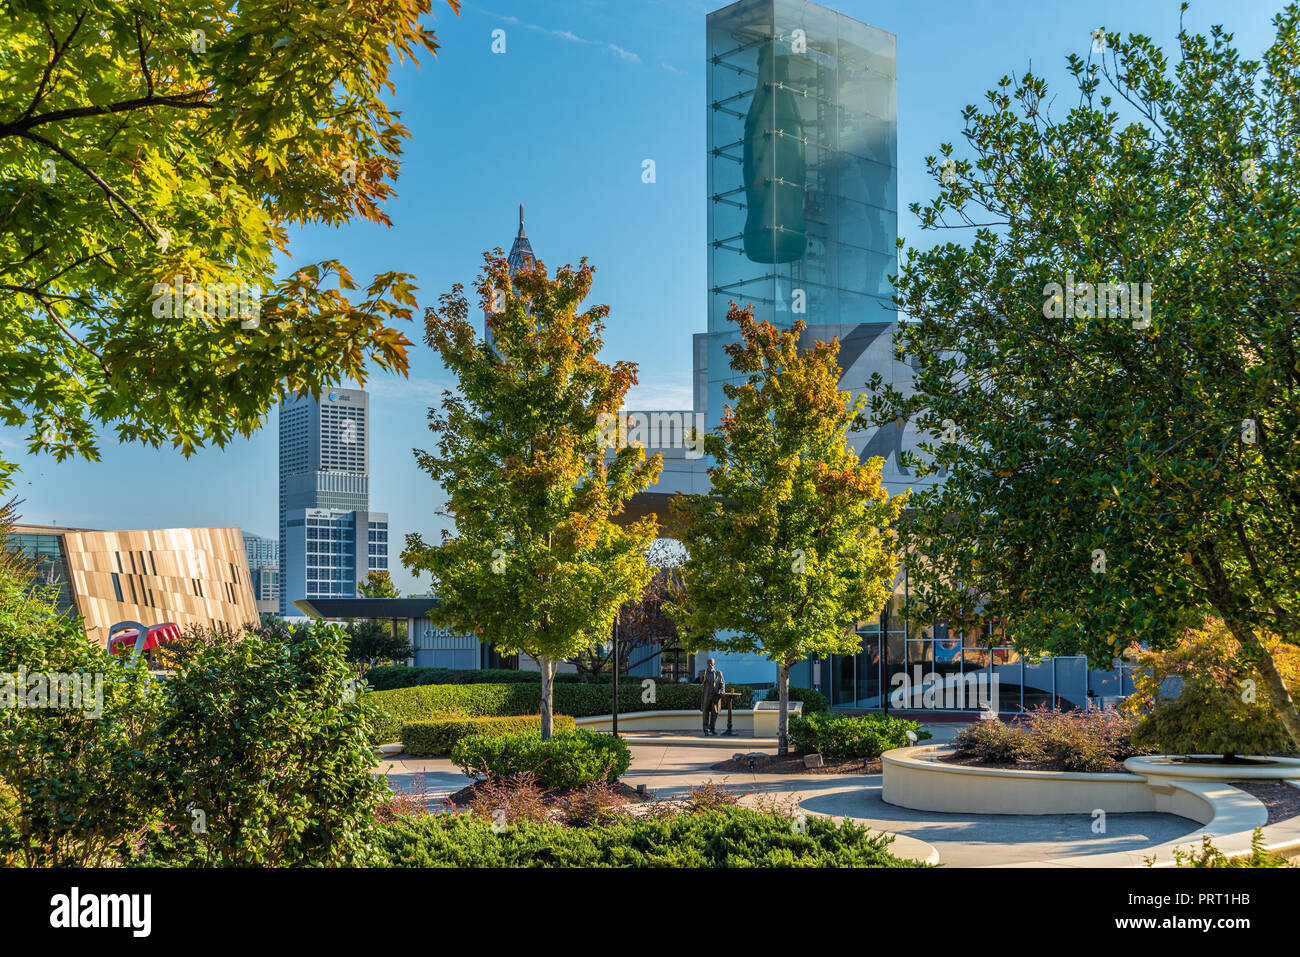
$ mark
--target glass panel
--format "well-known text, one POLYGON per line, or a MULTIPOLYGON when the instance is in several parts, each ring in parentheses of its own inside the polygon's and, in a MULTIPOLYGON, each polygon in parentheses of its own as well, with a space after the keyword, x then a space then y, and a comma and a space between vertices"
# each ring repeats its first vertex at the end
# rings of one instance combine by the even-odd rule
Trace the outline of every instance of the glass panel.
POLYGON ((997 701, 993 703, 999 711, 1016 712, 1020 710, 1023 684, 1022 663, 1019 653, 1012 648, 1000 647, 991 650, 994 666, 993 671, 997 681, 996 691, 997 701))
POLYGON ((881 708, 880 656, 881 642, 879 634, 870 634, 863 637, 863 649, 857 656, 856 690, 857 698, 856 706, 860 708, 881 708))
POLYGON ((1052 679, 1054 667, 1053 659, 1049 659, 1036 663, 1025 661, 1023 668, 1023 696, 1022 705, 1028 711, 1040 706, 1053 707, 1052 679))
POLYGON ((1082 657, 1057 657, 1054 662, 1056 673, 1056 694, 1057 706, 1063 710, 1084 708, 1087 700, 1087 666, 1086 659, 1082 657))

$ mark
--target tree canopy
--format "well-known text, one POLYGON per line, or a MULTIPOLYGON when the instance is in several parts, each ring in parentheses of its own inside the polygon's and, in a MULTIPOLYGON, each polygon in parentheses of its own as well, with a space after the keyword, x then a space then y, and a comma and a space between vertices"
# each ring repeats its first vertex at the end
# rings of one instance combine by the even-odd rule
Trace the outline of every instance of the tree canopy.
POLYGON ((681 600, 668 606, 689 651, 714 647, 762 654, 779 665, 779 751, 787 752, 788 673, 790 666, 808 655, 854 654, 860 647, 857 624, 878 615, 888 599, 897 561, 890 528, 898 519, 904 497, 889 498, 881 482, 882 458, 861 462, 846 438, 866 402, 839 389, 838 341, 799 346, 806 326, 801 320, 788 330, 754 321, 751 311, 732 306, 727 319, 738 324, 742 339, 726 346, 732 368, 746 377, 740 384, 723 384, 729 404, 718 427, 704 438, 705 452, 713 458, 711 495, 676 496, 674 504, 687 518, 683 541, 687 550, 681 600))
MULTIPOLYGON (((358 283, 338 259, 285 267, 291 227, 314 223, 338 225, 358 218, 388 225, 382 203, 392 195, 406 129, 384 99, 393 92, 393 62, 437 52, 436 36, 418 20, 431 11, 431 0, 306 0, 292 4, 222 0, 83 0, 77 3, 8 0, 0 26, 0 422, 29 429, 29 451, 97 459, 97 430, 109 427, 117 440, 172 445, 185 454, 256 430, 274 403, 352 379, 364 383, 367 363, 405 375, 408 338, 387 323, 411 318, 415 303, 412 276, 390 271, 358 283)), ((0 481, 14 466, 0 461, 0 481)))
POLYGON ((593 269, 585 263, 560 268, 552 280, 540 260, 512 276, 499 250, 487 255, 477 287, 492 337, 480 340, 469 318, 469 305, 459 284, 426 314, 426 340, 458 378, 459 392, 445 392, 440 410, 430 410, 430 427, 438 436, 438 453, 417 452, 417 463, 445 490, 457 533, 444 532, 441 545, 426 544, 418 534, 408 535, 401 561, 411 569, 431 572, 439 582, 441 605, 433 614, 438 623, 483 636, 505 654, 524 653, 538 660, 542 673, 542 732, 551 735, 551 683, 558 663, 608 639, 620 607, 641 595, 653 572, 645 555, 658 530, 654 515, 623 527, 614 521, 632 496, 654 482, 662 465, 660 455, 647 459, 643 448, 627 445, 607 459, 600 425, 620 410, 628 388, 636 382, 635 366, 624 361, 609 365, 598 358, 608 306, 580 308, 591 287, 593 269))
POLYGON ((910 416, 934 437, 923 446, 947 481, 915 497, 915 518, 902 527, 916 602, 938 618, 1005 618, 1017 645, 1028 651, 1084 652, 1105 667, 1133 641, 1164 648, 1210 611, 1256 659, 1289 734, 1300 742, 1300 717, 1260 634, 1300 641, 1300 275, 1294 266, 1300 218, 1297 136, 1300 132, 1300 11, 1294 3, 1275 18, 1277 36, 1260 61, 1245 60, 1219 26, 1206 37, 1180 30, 1178 57, 1172 61, 1146 37, 1098 31, 1087 54, 1068 57, 1079 100, 1059 112, 1043 78, 1004 76, 982 106, 964 110, 966 156, 947 144, 928 162, 939 191, 929 205, 913 207, 925 228, 954 230, 958 237, 923 251, 909 248, 897 284, 899 302, 910 318, 899 335, 900 354, 917 369, 913 396, 884 387, 872 403, 877 423, 910 416))

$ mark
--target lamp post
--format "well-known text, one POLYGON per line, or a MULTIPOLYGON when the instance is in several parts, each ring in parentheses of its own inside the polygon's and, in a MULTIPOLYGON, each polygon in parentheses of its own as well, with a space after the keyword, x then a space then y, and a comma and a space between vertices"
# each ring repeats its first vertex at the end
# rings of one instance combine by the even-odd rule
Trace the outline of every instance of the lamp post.
POLYGON ((612 660, 613 664, 612 685, 612 730, 613 736, 618 737, 619 698, 619 670, 618 619, 617 612, 614 621, 612 639, 613 645, 612 660))

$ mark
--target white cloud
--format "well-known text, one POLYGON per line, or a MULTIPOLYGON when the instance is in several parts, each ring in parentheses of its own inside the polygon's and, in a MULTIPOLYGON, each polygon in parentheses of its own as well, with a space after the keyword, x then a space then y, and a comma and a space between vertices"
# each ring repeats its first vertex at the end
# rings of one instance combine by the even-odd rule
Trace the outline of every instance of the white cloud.
POLYGON ((486 10, 465 5, 465 9, 485 14, 500 21, 520 26, 528 30, 551 35, 570 42, 582 45, 595 46, 616 54, 625 61, 639 64, 643 62, 639 55, 613 43, 585 38, 568 30, 545 27, 523 21, 513 16, 496 14, 486 10))

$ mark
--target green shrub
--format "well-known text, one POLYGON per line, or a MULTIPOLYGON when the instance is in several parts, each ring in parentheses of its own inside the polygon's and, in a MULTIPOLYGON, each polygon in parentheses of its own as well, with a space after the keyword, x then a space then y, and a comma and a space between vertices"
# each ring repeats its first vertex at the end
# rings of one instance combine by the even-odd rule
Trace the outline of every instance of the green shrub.
POLYGON ((12 866, 18 850, 21 827, 20 815, 21 808, 17 793, 8 783, 0 778, 0 866, 12 866))
POLYGON ((159 787, 158 801, 177 851, 192 863, 226 866, 356 865, 368 863, 376 804, 388 788, 372 771, 370 716, 364 704, 345 700, 344 687, 352 672, 346 659, 346 634, 340 626, 318 622, 283 639, 249 633, 238 643, 206 648, 165 684, 165 705, 150 760, 159 787))
MULTIPOLYGON (((452 716, 408 722, 401 727, 401 741, 406 752, 414 756, 448 756, 458 741, 472 734, 486 734, 499 735, 528 730, 540 730, 540 718, 534 715, 516 716, 464 717, 452 716)), ((554 731, 572 730, 576 726, 571 716, 554 715, 554 731)))
POLYGON ((789 720, 789 732, 791 740, 797 750, 804 753, 821 753, 824 757, 843 758, 856 757, 868 759, 879 757, 884 751, 909 745, 906 733, 910 730, 921 740, 931 737, 930 732, 921 729, 920 723, 881 714, 858 716, 814 713, 801 716, 791 716, 789 720))
MULTIPOLYGON (((532 683, 540 684, 540 672, 511 669, 471 669, 461 670, 437 667, 413 667, 396 665, 392 666, 377 666, 369 669, 364 676, 373 690, 387 690, 431 684, 532 683)), ((560 683, 578 682, 578 675, 558 674, 555 680, 560 683)))
POLYGON ((533 776, 544 788, 575 788, 600 780, 612 782, 626 772, 631 760, 630 748, 624 740, 608 734, 579 729, 556 733, 550 740, 541 740, 540 731, 526 731, 503 734, 476 734, 462 738, 452 748, 452 761, 469 776, 500 779, 518 776, 533 776))
POLYGON ((974 759, 982 763, 999 764, 1008 764, 1023 760, 1038 760, 1043 756, 1025 729, 1015 725, 1006 724, 999 720, 976 720, 959 732, 952 741, 956 756, 974 759))
MULTIPOLYGON (((435 684, 371 692, 363 696, 375 711, 375 745, 399 740, 402 726, 410 722, 445 716, 506 716, 538 714, 540 709, 540 682, 515 682, 506 684, 435 684)), ((701 684, 655 683, 653 701, 642 700, 649 695, 640 681, 623 681, 619 688, 620 713, 650 710, 699 710, 701 684)), ((611 713, 611 685, 565 683, 554 687, 553 696, 554 712, 580 718, 611 713)), ((744 685, 733 688, 741 693, 737 708, 749 707, 753 691, 744 685)))
POLYGON ((957 734, 953 742, 957 756, 973 758, 982 763, 1009 764, 1020 762, 1050 762, 1065 771, 1102 772, 1111 770, 1113 763, 1144 751, 1132 742, 1136 720, 1132 715, 1116 710, 1064 711, 1040 707, 1030 713, 1024 726, 1009 725, 997 720, 977 720, 957 734))
POLYGON ((449 716, 473 717, 529 715, 538 713, 540 705, 540 683, 514 683, 510 684, 478 684, 474 685, 434 684, 365 693, 361 697, 375 712, 375 745, 399 741, 402 726, 413 721, 449 716))
MULTIPOLYGON (((20 810, 7 819, 19 831, 0 858, 12 853, 19 867, 106 866, 119 862, 123 835, 158 818, 153 772, 147 759, 161 698, 144 667, 129 668, 125 659, 89 642, 78 619, 57 613, 57 588, 33 586, 0 548, 0 676, 16 675, 19 668, 75 678, 60 686, 70 691, 59 707, 0 707, 0 772, 20 810), (82 707, 76 707, 70 692, 75 685, 82 707)), ((24 685, 10 679, 5 688, 5 695, 25 694, 24 685)), ((6 508, 0 508, 0 534, 4 529, 6 508)), ((43 696, 49 685, 39 685, 43 696)))
POLYGON ((592 827, 565 827, 552 824, 518 823, 494 833, 492 823, 466 814, 429 815, 398 820, 381 828, 382 853, 390 867, 641 867, 670 868, 765 867, 915 867, 924 865, 894 857, 886 850, 892 838, 848 821, 838 826, 831 820, 809 815, 798 829, 787 816, 734 807, 700 813, 650 817, 621 817, 592 827))
MULTIPOLYGON (((788 701, 801 701, 803 705, 802 711, 805 715, 813 713, 829 713, 829 703, 827 698, 820 692, 814 689, 791 686, 788 689, 789 696, 788 701)), ((778 690, 774 688, 768 692, 768 700, 778 700, 778 690)))
MULTIPOLYGON (((1180 847, 1173 850, 1175 866, 1179 868, 1289 868, 1297 866, 1284 856, 1270 852, 1265 848, 1262 828, 1256 827, 1252 833, 1251 852, 1248 856, 1229 857, 1213 845, 1209 835, 1203 836, 1201 848, 1197 850, 1185 850, 1180 847)), ((1154 858, 1147 858, 1147 866, 1154 866, 1154 858)))

